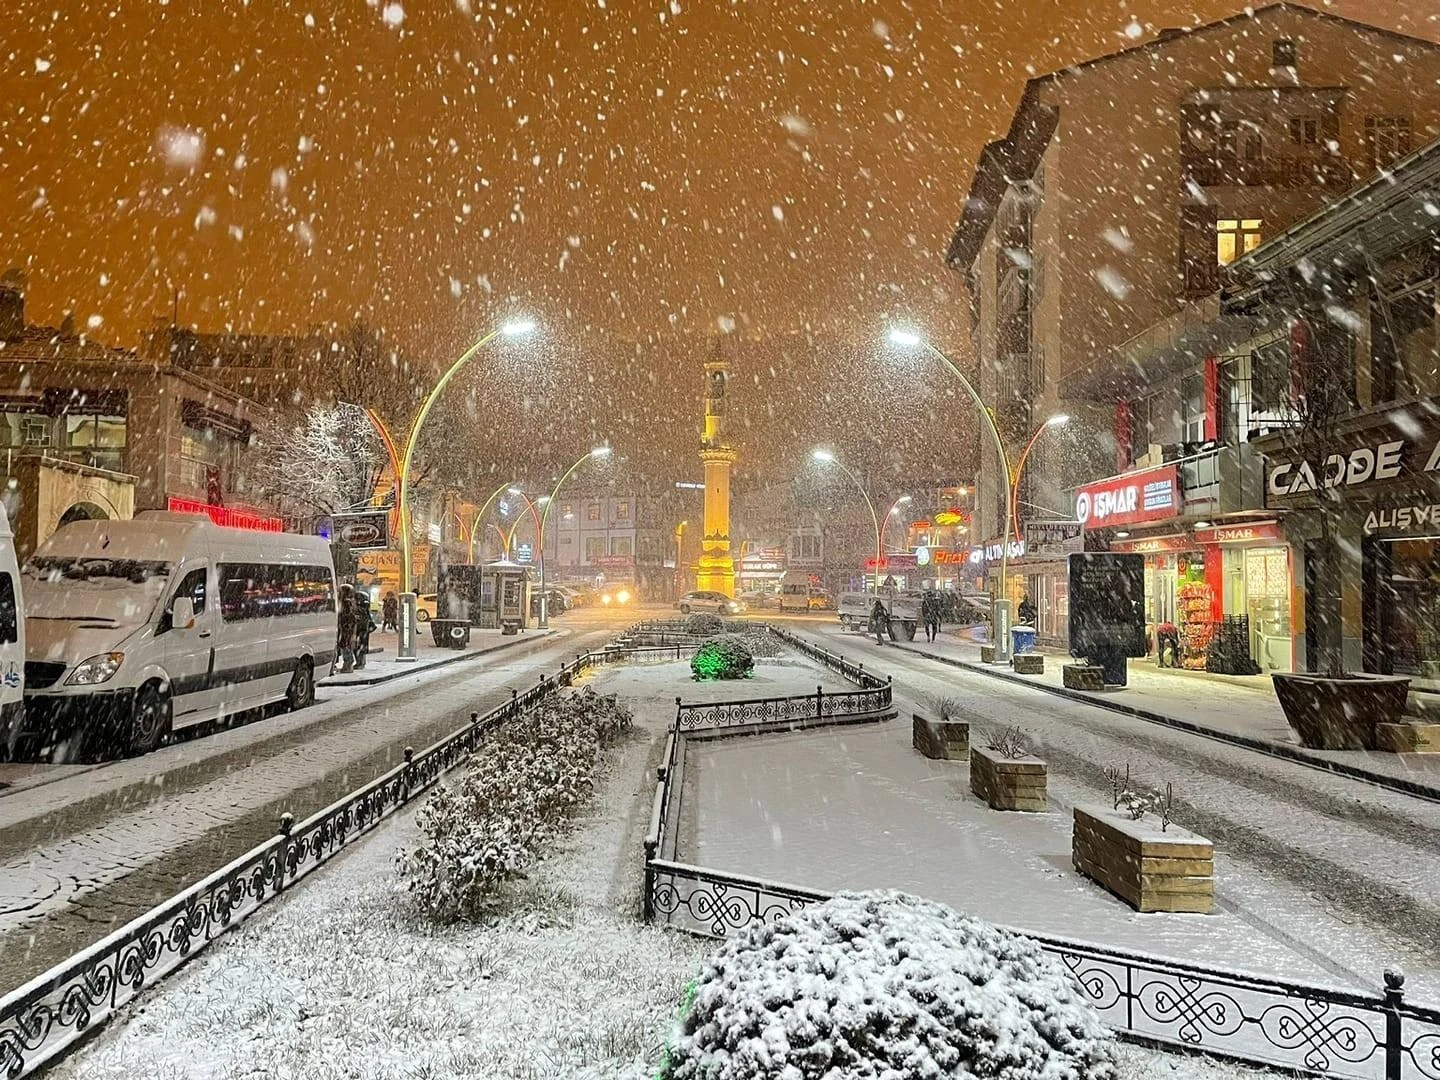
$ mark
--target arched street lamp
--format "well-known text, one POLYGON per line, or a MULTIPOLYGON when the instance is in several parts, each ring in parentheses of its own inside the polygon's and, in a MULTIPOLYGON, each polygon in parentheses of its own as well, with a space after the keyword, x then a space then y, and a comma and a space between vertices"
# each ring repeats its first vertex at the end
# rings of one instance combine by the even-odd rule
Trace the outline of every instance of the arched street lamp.
POLYGON ((577 469, 587 461, 607 458, 612 452, 612 447, 600 446, 592 449, 573 463, 560 477, 551 493, 546 499, 545 509, 539 520, 538 544, 540 552, 541 588, 540 614, 538 628, 548 628, 548 593, 546 587, 546 561, 544 557, 544 544, 545 530, 549 514, 555 504, 562 486, 577 469))
POLYGON ((467 349, 445 372, 424 399, 409 432, 397 479, 397 502, 402 538, 402 561, 401 572, 402 592, 409 595, 412 591, 411 517, 409 510, 409 475, 423 425, 435 401, 455 375, 489 343, 499 336, 514 337, 526 336, 536 328, 533 321, 524 320, 507 322, 484 336, 467 349))
POLYGON ((921 347, 941 362, 961 382, 983 419, 992 439, 1001 467, 1005 470, 1004 489, 1005 500, 999 587, 992 599, 991 635, 993 639, 994 655, 997 663, 1009 662, 1011 655, 1008 630, 1011 623, 1009 601, 1004 596, 1008 575, 1008 560, 1013 512, 1012 497, 1014 483, 1003 441, 994 417, 970 381, 947 355, 917 333, 893 327, 887 334, 891 344, 907 348, 921 347))
POLYGON ((889 521, 891 517, 896 515, 902 505, 910 503, 913 499, 909 494, 898 496, 891 505, 885 517, 882 522, 882 535, 884 530, 888 528, 889 521))
POLYGON ((1019 487, 1023 471, 1029 455, 1043 433, 1050 428, 1063 426, 1069 422, 1070 417, 1065 414, 1058 414, 1048 418, 1039 425, 1027 443, 1018 460, 1013 474, 1011 498, 1013 531, 1017 537, 1021 535, 1019 512, 1019 487))
POLYGON ((879 593, 879 578, 880 565, 883 559, 883 542, 880 521, 873 503, 865 487, 856 474, 838 460, 832 452, 821 449, 812 450, 812 459, 823 464, 833 464, 849 477, 861 494, 872 518, 876 541, 876 559, 874 577, 874 591, 877 597, 879 593))

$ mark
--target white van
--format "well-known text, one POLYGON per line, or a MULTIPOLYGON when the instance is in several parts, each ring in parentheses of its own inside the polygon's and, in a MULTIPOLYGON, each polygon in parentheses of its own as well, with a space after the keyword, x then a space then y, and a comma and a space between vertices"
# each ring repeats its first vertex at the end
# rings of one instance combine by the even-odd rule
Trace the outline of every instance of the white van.
POLYGON ((12 530, 5 509, 0 506, 0 759, 9 757, 21 729, 23 714, 23 668, 25 661, 25 630, 22 614, 20 575, 16 557, 12 530))
POLYGON ((809 573, 790 571, 784 574, 781 580, 779 592, 778 607, 781 612, 808 612, 810 608, 811 587, 809 573))
POLYGON ((62 527, 41 545, 22 570, 27 635, 24 740, 26 749, 55 748, 54 760, 118 753, 143 754, 157 747, 171 731, 281 701, 299 709, 313 702, 316 673, 327 674, 334 662, 337 635, 335 578, 330 548, 323 538, 221 527, 201 516, 149 510, 128 521, 80 521, 62 527))

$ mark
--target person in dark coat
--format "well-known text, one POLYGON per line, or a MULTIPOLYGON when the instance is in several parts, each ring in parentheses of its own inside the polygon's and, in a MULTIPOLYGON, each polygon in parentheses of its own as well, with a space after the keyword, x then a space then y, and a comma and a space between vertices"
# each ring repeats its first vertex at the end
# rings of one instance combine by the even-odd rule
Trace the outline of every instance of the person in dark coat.
POLYGON ((398 630, 398 600, 395 593, 391 591, 385 596, 382 606, 382 632, 386 630, 398 630))
POLYGON ((937 639, 941 624, 942 604, 940 596, 933 591, 927 590, 922 598, 922 617, 924 624, 927 642, 933 642, 937 639))
POLYGON ((369 648, 369 641, 371 634, 376 628, 373 618, 369 593, 365 590, 357 588, 354 593, 357 622, 355 660, 355 669, 363 669, 366 665, 366 659, 369 648))
POLYGON ((337 651, 339 655, 341 673, 348 673, 355 669, 355 652, 358 642, 359 621, 357 615, 353 586, 347 583, 340 586, 340 601, 337 630, 337 651))
POLYGON ((1034 628, 1038 614, 1037 608, 1027 591, 1022 598, 1018 607, 1018 617, 1021 625, 1028 626, 1034 628))
POLYGON ((877 644, 884 644, 884 634, 889 628, 889 614, 882 600, 877 598, 872 609, 870 618, 871 628, 876 636, 877 644))

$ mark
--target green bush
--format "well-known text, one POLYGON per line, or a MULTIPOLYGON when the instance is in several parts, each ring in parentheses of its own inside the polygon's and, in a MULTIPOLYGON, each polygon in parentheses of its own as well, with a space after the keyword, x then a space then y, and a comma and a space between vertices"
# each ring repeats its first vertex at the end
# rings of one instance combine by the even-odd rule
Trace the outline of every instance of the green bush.
POLYGON ((748 677, 754 669, 754 656, 745 642, 735 635, 723 635, 709 639, 701 645, 691 662, 692 673, 697 680, 726 679, 739 679, 748 677))

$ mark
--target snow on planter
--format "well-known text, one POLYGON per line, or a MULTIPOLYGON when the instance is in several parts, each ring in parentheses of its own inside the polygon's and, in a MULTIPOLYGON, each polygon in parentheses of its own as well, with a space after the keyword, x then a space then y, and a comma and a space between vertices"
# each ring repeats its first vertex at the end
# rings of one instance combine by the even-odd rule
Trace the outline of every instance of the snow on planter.
POLYGON ((703 642, 691 662, 692 673, 696 679, 702 680, 747 678, 752 672, 754 667, 754 657, 746 643, 735 635, 722 635, 703 642))
POLYGON ((716 614, 697 612, 687 616, 684 621, 685 632, 700 637, 707 637, 722 634, 725 630, 725 620, 716 614))
POLYGON ((929 901, 897 892, 848 893, 749 929, 720 948, 695 984, 662 1068, 661 1080, 905 1080, 999 1077, 1027 1080, 1114 1080, 1114 1040, 1066 972, 1033 943, 929 901))

